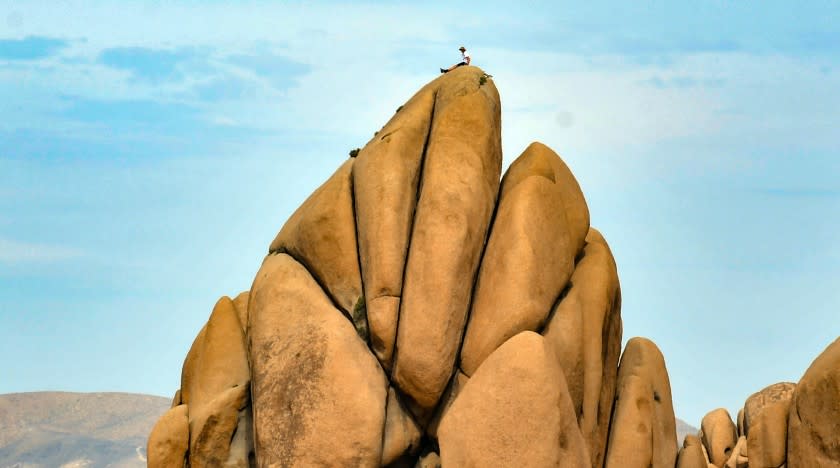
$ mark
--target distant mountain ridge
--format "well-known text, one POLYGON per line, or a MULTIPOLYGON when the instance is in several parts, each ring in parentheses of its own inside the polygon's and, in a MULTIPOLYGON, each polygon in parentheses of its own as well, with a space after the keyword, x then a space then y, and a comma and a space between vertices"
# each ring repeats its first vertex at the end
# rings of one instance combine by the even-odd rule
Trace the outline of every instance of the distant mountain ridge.
MULTIPOLYGON (((152 395, 120 393, 30 392, 0 395, 0 468, 140 468, 146 466, 145 455, 147 437, 156 421, 171 405, 170 399, 152 395)), ((678 442, 682 440, 686 433, 696 433, 697 429, 677 419, 678 442)))
POLYGON ((146 467, 146 440, 155 422, 170 406, 170 399, 158 396, 123 393, 30 392, 0 395, 0 457, 0 468, 97 468, 101 467, 124 468, 146 467))

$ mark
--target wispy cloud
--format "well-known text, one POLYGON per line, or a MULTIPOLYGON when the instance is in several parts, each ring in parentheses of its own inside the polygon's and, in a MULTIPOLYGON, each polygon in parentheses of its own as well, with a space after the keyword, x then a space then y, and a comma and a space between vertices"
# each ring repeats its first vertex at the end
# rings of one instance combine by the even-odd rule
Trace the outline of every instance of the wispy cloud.
POLYGON ((106 66, 129 71, 135 78, 155 82, 180 78, 184 74, 180 67, 184 62, 194 59, 196 55, 194 51, 187 49, 169 50, 138 47, 108 48, 101 52, 98 61, 106 66))
POLYGON ((35 60, 49 57, 68 45, 68 41, 60 39, 40 36, 30 36, 23 39, 10 39, 0 40, 0 59, 11 60, 35 60))
POLYGON ((10 239, 0 238, 0 263, 7 264, 34 263, 46 263, 69 260, 83 256, 84 252, 78 249, 66 246, 34 243, 14 241, 10 239))

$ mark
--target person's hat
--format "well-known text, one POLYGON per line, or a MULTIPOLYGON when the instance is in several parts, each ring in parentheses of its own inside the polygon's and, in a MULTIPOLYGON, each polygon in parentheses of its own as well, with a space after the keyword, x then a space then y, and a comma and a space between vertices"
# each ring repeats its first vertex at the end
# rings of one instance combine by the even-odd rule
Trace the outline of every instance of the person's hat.
POLYGON ((465 51, 467 49, 463 46, 462 46, 458 49, 461 51, 465 51))

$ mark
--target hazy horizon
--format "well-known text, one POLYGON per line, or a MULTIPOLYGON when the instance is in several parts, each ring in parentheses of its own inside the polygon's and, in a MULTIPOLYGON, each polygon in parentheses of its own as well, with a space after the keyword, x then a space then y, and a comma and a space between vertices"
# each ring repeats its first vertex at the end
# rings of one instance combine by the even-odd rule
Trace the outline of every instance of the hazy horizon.
POLYGON ((840 334, 840 140, 836 137, 840 106, 840 4, 829 2, 751 4, 715 1, 690 6, 664 2, 545 3, 516 10, 493 0, 456 7, 443 3, 246 3, 0 2, 0 221, 0 371, 0 393, 49 390, 131 392, 171 397, 179 385, 182 360, 218 298, 247 290, 271 241, 291 212, 347 158, 349 150, 362 146, 414 92, 459 58, 458 45, 466 45, 476 65, 492 75, 502 99, 502 138, 505 168, 532 141, 541 141, 561 155, 579 181, 589 206, 592 226, 602 231, 616 258, 622 290, 623 342, 636 335, 653 339, 665 356, 677 416, 694 425, 710 410, 725 406, 734 417, 748 395, 778 381, 798 381, 813 360, 840 334))

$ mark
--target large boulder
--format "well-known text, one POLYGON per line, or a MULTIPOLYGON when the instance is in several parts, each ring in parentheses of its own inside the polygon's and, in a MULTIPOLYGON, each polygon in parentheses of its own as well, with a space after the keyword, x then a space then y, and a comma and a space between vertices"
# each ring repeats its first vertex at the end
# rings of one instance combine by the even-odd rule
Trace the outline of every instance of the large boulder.
POLYGON ((711 463, 718 467, 722 467, 726 461, 730 458, 738 439, 736 426, 727 410, 723 408, 718 408, 706 414, 701 421, 701 438, 707 450, 711 463))
POLYGON ((683 445, 678 454, 676 468, 707 468, 708 464, 701 441, 696 435, 688 435, 684 438, 683 445))
POLYGON ((840 337, 821 353, 807 370, 797 385, 792 397, 789 415, 787 463, 788 468, 820 467, 825 468, 840 467, 840 337))
POLYGON ((785 463, 787 448, 787 435, 788 417, 791 401, 796 385, 788 382, 784 382, 771 385, 752 395, 746 400, 744 408, 744 428, 749 456, 749 463, 752 468, 775 468, 785 463))
POLYGON ((225 296, 218 300, 208 321, 194 342, 183 367, 180 400, 189 407, 189 441, 190 462, 192 466, 247 466, 249 453, 231 454, 231 444, 242 444, 244 440, 250 440, 250 427, 245 431, 237 431, 240 416, 244 416, 250 397, 249 390, 250 372, 244 334, 234 302, 229 297, 225 296))
POLYGON ((571 286, 564 297, 560 300, 542 333, 553 348, 564 371, 567 383, 581 430, 587 443, 594 467, 603 467, 609 425, 616 385, 618 361, 621 350, 622 324, 620 315, 621 299, 617 268, 609 247, 601 234, 596 229, 590 229, 581 258, 578 262, 571 279, 571 286))
POLYGON ((508 466, 537 467, 558 466, 587 468, 591 466, 583 438, 578 428, 562 372, 551 349, 540 335, 532 332, 522 332, 507 341, 489 356, 464 387, 442 419, 438 433, 442 466, 508 466))
POLYGON ((451 376, 461 341, 475 278, 497 196, 501 168, 500 103, 497 91, 491 80, 482 80, 483 72, 475 67, 461 67, 443 76, 435 98, 434 113, 424 159, 422 180, 408 252, 392 376, 393 382, 408 399, 414 413, 423 421, 430 417, 451 376))
POLYGON ((166 412, 155 424, 150 434, 147 445, 147 468, 161 468, 182 467, 189 447, 189 430, 188 409, 186 405, 177 405, 166 412))
POLYGON ((614 409, 611 422, 605 468, 674 468, 678 451, 676 435, 676 425, 671 396, 670 383, 663 356, 655 344, 648 339, 635 337, 629 340, 626 346, 619 365, 614 409))
POLYGON ((387 395, 387 380, 377 361, 357 334, 353 326, 332 303, 309 272, 287 254, 277 254, 266 257, 253 284, 249 309, 249 348, 253 377, 252 385, 256 459, 259 466, 380 466, 387 395))
MULTIPOLYGON (((554 152, 540 143, 533 143, 513 163, 502 181, 497 211, 479 272, 469 320, 461 353, 460 369, 469 377, 486 357, 507 339, 522 331, 535 331, 541 327, 571 275, 579 245, 586 232, 572 232, 572 227, 567 219, 564 195, 570 189, 562 185, 571 180, 579 199, 583 199, 579 187, 568 169, 554 152), (568 174, 556 174, 559 167, 568 174)), ((588 224, 579 228, 588 229, 588 224)))

